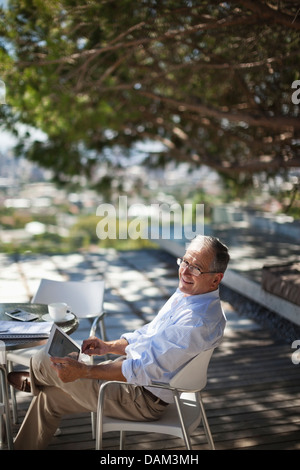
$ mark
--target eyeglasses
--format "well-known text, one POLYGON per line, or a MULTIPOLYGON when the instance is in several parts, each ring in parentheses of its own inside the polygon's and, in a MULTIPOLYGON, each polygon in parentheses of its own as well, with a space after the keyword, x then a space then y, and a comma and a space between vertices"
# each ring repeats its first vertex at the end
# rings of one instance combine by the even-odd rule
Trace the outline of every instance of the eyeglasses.
POLYGON ((203 274, 206 274, 217 273, 217 271, 206 272, 202 272, 198 267, 191 265, 185 260, 182 258, 177 258, 177 263, 180 267, 184 268, 188 268, 191 274, 195 276, 199 276, 203 274))

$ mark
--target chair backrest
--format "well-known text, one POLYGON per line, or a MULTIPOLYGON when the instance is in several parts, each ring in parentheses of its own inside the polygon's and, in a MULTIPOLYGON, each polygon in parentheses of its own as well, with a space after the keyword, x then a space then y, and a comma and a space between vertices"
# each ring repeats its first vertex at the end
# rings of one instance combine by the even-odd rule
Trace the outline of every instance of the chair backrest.
POLYGON ((207 372, 209 363, 214 350, 214 348, 201 352, 191 360, 172 378, 170 382, 170 386, 182 390, 195 391, 202 390, 206 386, 207 380, 207 372))
POLYGON ((60 281, 45 279, 41 279, 38 289, 32 300, 32 303, 40 303, 47 304, 55 302, 62 302, 67 303, 73 313, 79 318, 83 318, 94 317, 103 312, 103 303, 105 283, 103 280, 89 281, 60 281))

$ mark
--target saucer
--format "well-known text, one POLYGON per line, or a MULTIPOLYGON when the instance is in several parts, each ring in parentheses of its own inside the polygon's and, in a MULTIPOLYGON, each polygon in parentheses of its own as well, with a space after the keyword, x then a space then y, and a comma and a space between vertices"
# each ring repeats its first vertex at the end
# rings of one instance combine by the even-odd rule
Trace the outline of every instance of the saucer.
MULTIPOLYGON (((64 323, 73 320, 73 319, 75 315, 72 313, 67 313, 63 320, 55 321, 55 323, 64 323)), ((50 316, 49 314, 45 314, 41 316, 44 321, 48 321, 52 322, 54 321, 50 316)))

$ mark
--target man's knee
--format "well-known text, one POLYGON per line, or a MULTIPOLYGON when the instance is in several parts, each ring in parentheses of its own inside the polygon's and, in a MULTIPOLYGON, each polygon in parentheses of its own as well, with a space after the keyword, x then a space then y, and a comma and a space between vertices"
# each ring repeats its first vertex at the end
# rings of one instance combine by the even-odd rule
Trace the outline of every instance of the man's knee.
POLYGON ((31 361, 32 366, 35 367, 40 364, 44 362, 45 360, 49 360, 49 356, 48 355, 45 351, 45 349, 44 347, 40 349, 32 356, 31 361))
POLYGON ((55 372, 51 366, 50 359, 44 348, 42 348, 33 355, 31 359, 30 365, 31 379, 34 390, 34 385, 40 386, 43 385, 53 385, 52 381, 52 377, 55 372))

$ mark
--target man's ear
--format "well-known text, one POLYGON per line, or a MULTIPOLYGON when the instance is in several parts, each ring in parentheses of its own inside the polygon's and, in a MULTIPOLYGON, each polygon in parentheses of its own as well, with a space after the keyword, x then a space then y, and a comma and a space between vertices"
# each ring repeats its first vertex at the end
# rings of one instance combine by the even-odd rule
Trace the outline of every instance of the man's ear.
POLYGON ((223 277, 224 277, 224 273, 217 273, 213 281, 213 284, 216 286, 218 286, 220 283, 223 277))

